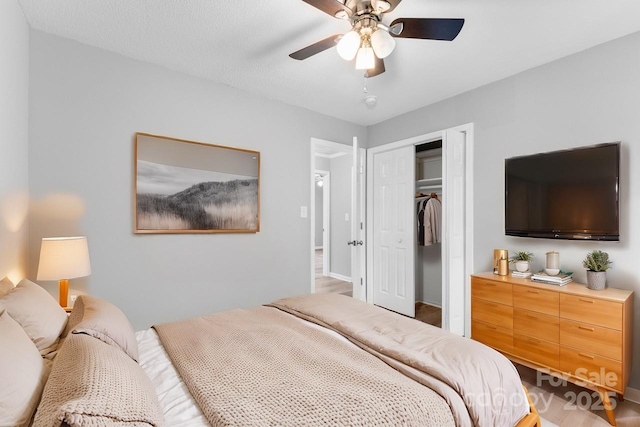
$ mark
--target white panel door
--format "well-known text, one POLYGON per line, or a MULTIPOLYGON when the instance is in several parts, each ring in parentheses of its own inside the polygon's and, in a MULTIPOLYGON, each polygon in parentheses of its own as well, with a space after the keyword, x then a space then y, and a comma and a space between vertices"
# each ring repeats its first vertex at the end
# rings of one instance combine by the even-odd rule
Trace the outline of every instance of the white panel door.
POLYGON ((365 237, 365 171, 366 150, 359 148, 357 137, 353 137, 353 161, 351 183, 352 192, 351 205, 351 245, 351 270, 353 297, 361 300, 366 301, 366 288, 365 284, 366 268, 365 237))
POLYGON ((465 215, 466 211, 465 178, 466 167, 465 158, 465 133, 454 130, 445 130, 443 144, 443 177, 444 189, 443 223, 442 230, 446 233, 443 237, 443 300, 444 328, 455 334, 464 335, 465 329, 465 227, 466 220, 465 215))
POLYGON ((373 158, 373 205, 374 209, 373 222, 373 303, 402 314, 415 317, 415 278, 414 274, 415 254, 414 218, 415 174, 415 149, 412 145, 389 151, 375 154, 373 158))

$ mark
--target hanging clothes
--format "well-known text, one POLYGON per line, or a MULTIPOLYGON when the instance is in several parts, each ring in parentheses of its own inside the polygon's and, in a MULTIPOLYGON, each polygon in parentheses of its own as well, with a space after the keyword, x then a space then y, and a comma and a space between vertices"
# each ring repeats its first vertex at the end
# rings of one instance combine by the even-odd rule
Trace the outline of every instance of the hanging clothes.
POLYGON ((424 245, 427 246, 435 243, 439 243, 442 241, 441 230, 441 224, 442 206, 440 200, 436 197, 432 197, 427 200, 424 212, 424 245))
POLYGON ((430 197, 428 196, 425 198, 421 197, 421 198, 416 199, 417 227, 417 242, 418 246, 425 246, 425 218, 424 220, 426 204, 430 197))

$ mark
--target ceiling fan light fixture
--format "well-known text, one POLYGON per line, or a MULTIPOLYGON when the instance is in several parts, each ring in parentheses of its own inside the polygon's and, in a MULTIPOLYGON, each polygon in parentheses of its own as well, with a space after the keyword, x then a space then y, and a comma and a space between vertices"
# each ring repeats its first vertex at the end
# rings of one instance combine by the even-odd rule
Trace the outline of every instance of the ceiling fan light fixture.
POLYGON ((347 19, 349 18, 349 14, 345 11, 344 10, 340 10, 336 12, 334 16, 338 19, 347 19))
POLYGON ((375 9, 377 13, 384 13, 388 11, 391 7, 391 5, 388 1, 382 0, 378 0, 374 2, 375 8, 375 9))
POLYGON ((340 40, 337 45, 337 50, 339 55, 345 60, 349 61, 353 59, 356 55, 358 51, 360 44, 360 35, 355 31, 350 31, 343 36, 340 40))
POLYGON ((366 70, 371 69, 375 67, 375 63, 374 52, 372 48, 368 45, 366 46, 363 45, 358 51, 356 59, 356 69, 361 70, 366 70))
POLYGON ((390 55, 393 51, 395 47, 396 43, 395 39, 386 31, 382 29, 378 28, 371 36, 371 45, 377 57, 381 59, 385 58, 390 55))

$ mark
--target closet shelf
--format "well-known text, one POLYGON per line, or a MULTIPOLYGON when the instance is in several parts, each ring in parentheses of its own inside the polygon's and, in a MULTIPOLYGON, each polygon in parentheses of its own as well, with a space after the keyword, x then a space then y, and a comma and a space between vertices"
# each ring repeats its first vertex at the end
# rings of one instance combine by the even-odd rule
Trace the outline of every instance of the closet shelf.
POLYGON ((416 180, 416 190, 425 190, 442 188, 442 178, 429 178, 427 179, 416 180))

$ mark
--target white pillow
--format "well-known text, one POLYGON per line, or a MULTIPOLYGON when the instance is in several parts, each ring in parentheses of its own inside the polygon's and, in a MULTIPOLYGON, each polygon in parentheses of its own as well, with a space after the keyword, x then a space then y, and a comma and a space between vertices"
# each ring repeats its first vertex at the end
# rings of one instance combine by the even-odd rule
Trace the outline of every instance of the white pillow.
POLYGON ((65 328, 68 318, 65 311, 51 295, 40 286, 24 278, 16 287, 0 299, 0 311, 5 310, 21 326, 37 347, 41 355, 45 356, 56 350, 59 337, 65 328))
POLYGON ((6 294, 14 288, 14 286, 12 282, 9 278, 5 277, 0 280, 0 298, 6 294))
POLYGON ((45 361, 34 344, 19 324, 5 311, 0 316, 0 385, 0 426, 28 426, 39 402, 48 372, 48 368, 45 361))

